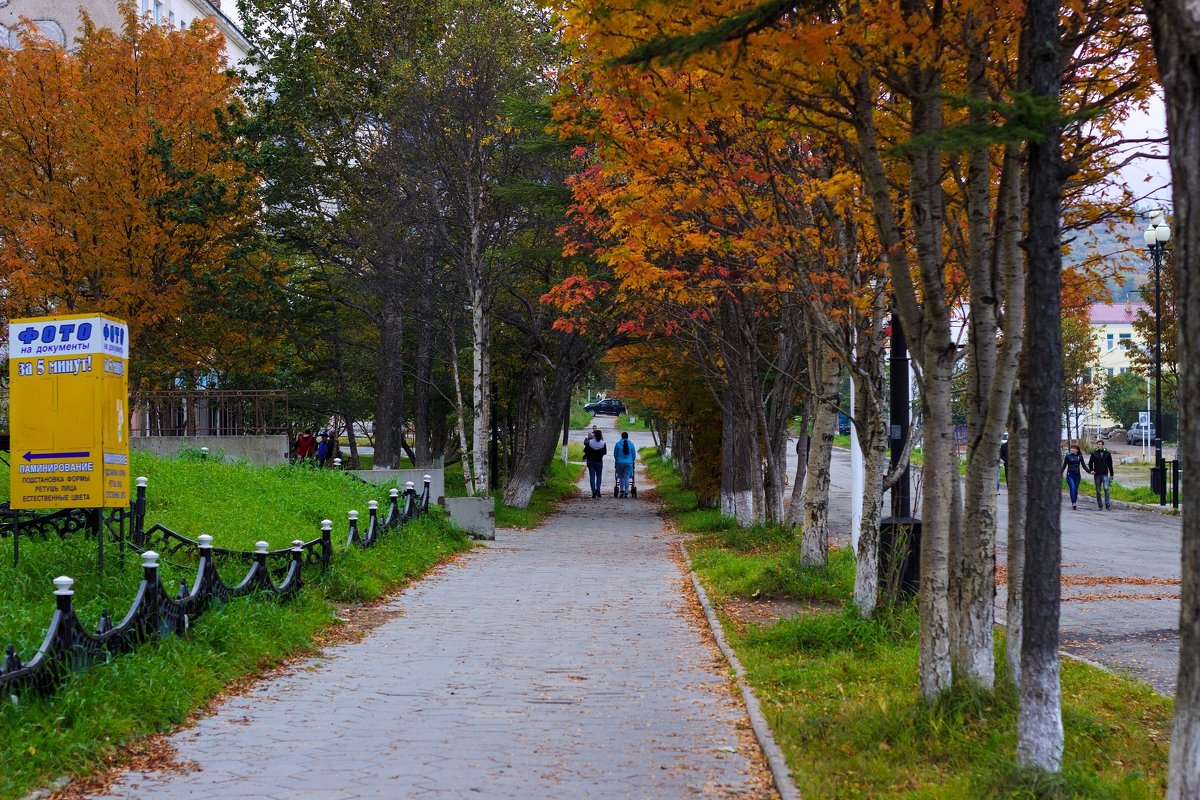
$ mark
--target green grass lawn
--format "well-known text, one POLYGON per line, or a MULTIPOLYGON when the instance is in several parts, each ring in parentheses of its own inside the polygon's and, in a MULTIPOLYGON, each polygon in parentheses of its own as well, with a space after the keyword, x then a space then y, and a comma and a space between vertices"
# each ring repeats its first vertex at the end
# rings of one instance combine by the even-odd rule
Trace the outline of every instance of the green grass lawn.
MULTIPOLYGON (((503 491, 494 492, 496 526, 502 528, 520 528, 525 529, 537 527, 554 511, 563 500, 576 495, 578 491, 576 485, 582 473, 583 465, 570 460, 572 448, 568 445, 568 462, 565 466, 560 457, 553 458, 543 474, 542 480, 535 489, 529 505, 524 509, 507 506, 502 503, 503 491)), ((581 448, 577 455, 582 458, 581 448)))
POLYGON ((680 488, 676 474, 651 451, 644 458, 668 509, 682 530, 696 534, 689 545, 695 568, 720 611, 726 632, 742 662, 804 798, 1158 798, 1165 790, 1167 746, 1172 703, 1142 684, 1066 659, 1062 666, 1066 747, 1063 775, 1052 779, 1024 774, 1015 768, 1016 697, 1003 672, 1003 636, 995 647, 1001 688, 991 693, 960 689, 932 706, 918 699, 916 615, 913 605, 873 620, 863 620, 848 602, 853 584, 853 557, 845 550, 832 552, 828 568, 800 565, 792 533, 779 527, 738 528, 712 511, 697 510, 694 495, 680 488), (793 602, 796 613, 769 624, 749 621, 738 608, 766 598, 793 602))
MULTIPOLYGON (((568 443, 568 465, 563 465, 560 454, 555 455, 545 469, 539 484, 535 489, 528 507, 523 509, 503 505, 503 490, 491 492, 495 500, 495 512, 496 526, 500 528, 529 528, 536 527, 557 508, 561 501, 577 493, 575 485, 582 473, 582 443, 573 441, 568 443)), ((467 496, 461 461, 456 459, 453 463, 448 463, 444 472, 447 496, 458 497, 467 496)))
MULTIPOLYGON (((169 637, 72 676, 54 694, 0 705, 0 798, 17 798, 57 777, 88 772, 118 752, 121 744, 143 734, 171 729, 234 681, 313 648, 314 635, 336 623, 336 604, 364 602, 393 591, 447 557, 471 547, 467 539, 447 522, 441 509, 388 535, 374 548, 344 552, 347 510, 358 509, 365 517, 368 499, 385 504, 389 486, 367 485, 341 472, 291 467, 261 468, 194 459, 166 460, 133 453, 134 474, 149 477, 147 523, 161 523, 191 537, 210 532, 218 546, 252 549, 254 541, 265 538, 274 548, 319 535, 320 519, 333 518, 335 555, 329 572, 306 567, 304 587, 297 597, 282 603, 269 598, 244 598, 203 614, 185 637, 169 637)), ((132 553, 123 566, 110 547, 105 575, 96 574, 95 543, 78 533, 66 539, 22 540, 21 562, 13 567, 9 539, 0 539, 0 644, 14 643, 26 660, 36 651, 54 610, 51 579, 64 573, 75 578, 76 606, 84 625, 94 625, 104 607, 118 620, 130 606, 140 575, 140 559, 132 553)), ((162 575, 170 588, 195 568, 182 562, 162 564, 162 575)))

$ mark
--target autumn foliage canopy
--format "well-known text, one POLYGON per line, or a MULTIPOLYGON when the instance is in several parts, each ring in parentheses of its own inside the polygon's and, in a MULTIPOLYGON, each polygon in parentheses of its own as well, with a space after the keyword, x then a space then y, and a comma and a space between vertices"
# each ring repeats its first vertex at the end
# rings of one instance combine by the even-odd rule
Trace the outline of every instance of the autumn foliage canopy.
POLYGON ((169 388, 181 376, 239 371, 256 361, 257 338, 236 321, 240 310, 256 305, 264 317, 268 262, 252 245, 256 203, 254 180, 241 163, 230 157, 236 144, 220 122, 231 112, 236 79, 226 70, 222 38, 210 21, 198 20, 184 31, 151 25, 126 3, 124 30, 96 30, 87 18, 77 50, 69 53, 26 31, 19 50, 0 52, 0 194, 6 198, 0 221, 0 286, 5 317, 102 311, 130 322, 135 383, 144 388, 169 388))

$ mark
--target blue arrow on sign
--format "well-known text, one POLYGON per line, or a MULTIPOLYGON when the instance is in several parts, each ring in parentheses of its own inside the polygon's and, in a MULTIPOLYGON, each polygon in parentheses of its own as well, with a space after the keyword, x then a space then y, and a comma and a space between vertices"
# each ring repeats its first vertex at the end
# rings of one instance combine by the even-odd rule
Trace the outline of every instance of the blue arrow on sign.
POLYGON ((76 452, 53 453, 33 454, 28 450, 23 456, 23 460, 30 461, 40 459, 86 458, 90 456, 90 451, 76 452))

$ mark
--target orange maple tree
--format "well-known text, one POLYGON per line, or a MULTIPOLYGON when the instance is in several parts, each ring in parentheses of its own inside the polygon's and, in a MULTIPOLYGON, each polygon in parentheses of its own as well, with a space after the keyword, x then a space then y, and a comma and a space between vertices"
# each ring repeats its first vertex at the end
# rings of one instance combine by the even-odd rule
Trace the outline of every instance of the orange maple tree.
POLYGON ((237 143, 221 123, 226 111, 233 111, 235 80, 224 61, 222 37, 210 21, 200 20, 182 31, 140 20, 132 3, 124 3, 124 30, 96 29, 86 17, 78 49, 70 53, 25 30, 21 49, 0 52, 0 191, 7 205, 0 219, 0 284, 5 317, 63 313, 103 312, 128 320, 131 329, 133 379, 141 388, 171 388, 182 375, 247 373, 265 367, 260 330, 246 320, 267 318, 272 285, 270 260, 254 246, 255 178, 232 154, 237 143))

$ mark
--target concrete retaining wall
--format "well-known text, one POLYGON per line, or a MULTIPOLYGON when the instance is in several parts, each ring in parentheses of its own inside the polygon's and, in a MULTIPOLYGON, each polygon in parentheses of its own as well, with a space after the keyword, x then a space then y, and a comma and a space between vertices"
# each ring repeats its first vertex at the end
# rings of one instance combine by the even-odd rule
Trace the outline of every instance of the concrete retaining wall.
POLYGON ((441 504, 445 503, 445 482, 443 469, 428 468, 430 469, 411 469, 389 470, 385 469, 357 470, 352 472, 364 480, 374 483, 383 483, 394 479, 401 488, 409 481, 413 482, 418 494, 422 491, 424 475, 428 474, 431 479, 431 502, 441 504))
POLYGON ((219 453, 228 461, 244 460, 251 464, 278 465, 287 462, 289 447, 288 437, 279 435, 240 436, 192 436, 170 437, 133 437, 129 440, 133 451, 147 452, 169 458, 177 456, 181 450, 207 447, 214 456, 219 453))
POLYGON ((490 497, 454 497, 446 499, 448 509, 453 522, 477 538, 489 540, 495 540, 494 498, 490 497))

